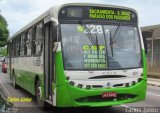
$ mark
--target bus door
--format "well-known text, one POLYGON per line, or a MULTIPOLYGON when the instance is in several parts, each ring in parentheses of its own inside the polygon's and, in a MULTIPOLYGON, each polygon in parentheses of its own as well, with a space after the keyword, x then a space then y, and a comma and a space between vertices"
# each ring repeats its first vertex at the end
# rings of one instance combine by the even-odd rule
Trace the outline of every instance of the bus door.
POLYGON ((45 25, 44 30, 45 34, 44 43, 44 80, 45 94, 45 98, 48 100, 52 101, 52 83, 54 80, 54 60, 53 45, 53 28, 51 22, 50 22, 46 24, 45 25))

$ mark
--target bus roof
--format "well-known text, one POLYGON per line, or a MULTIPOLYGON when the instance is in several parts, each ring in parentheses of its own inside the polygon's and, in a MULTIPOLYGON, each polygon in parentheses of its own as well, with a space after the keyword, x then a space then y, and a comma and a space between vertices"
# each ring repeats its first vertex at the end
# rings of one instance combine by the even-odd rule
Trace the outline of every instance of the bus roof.
POLYGON ((106 7, 110 7, 121 8, 128 9, 133 11, 137 14, 136 10, 133 9, 128 7, 113 5, 104 4, 90 3, 66 3, 64 4, 58 4, 53 6, 43 13, 28 24, 22 28, 10 37, 9 37, 8 41, 19 35, 19 34, 24 32, 24 31, 28 29, 37 23, 44 19, 48 16, 52 16, 53 18, 58 19, 58 14, 60 9, 65 6, 71 6, 69 5, 80 6, 93 6, 106 7))

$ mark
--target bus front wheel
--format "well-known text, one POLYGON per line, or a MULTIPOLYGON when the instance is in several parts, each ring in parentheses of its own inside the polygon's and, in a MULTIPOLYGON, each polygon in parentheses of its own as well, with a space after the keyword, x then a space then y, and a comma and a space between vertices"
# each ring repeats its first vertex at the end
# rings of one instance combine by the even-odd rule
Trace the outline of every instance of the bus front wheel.
POLYGON ((38 107, 39 107, 43 110, 47 109, 46 108, 45 106, 45 102, 46 101, 42 100, 42 89, 40 85, 40 80, 38 80, 36 86, 36 98, 38 107))

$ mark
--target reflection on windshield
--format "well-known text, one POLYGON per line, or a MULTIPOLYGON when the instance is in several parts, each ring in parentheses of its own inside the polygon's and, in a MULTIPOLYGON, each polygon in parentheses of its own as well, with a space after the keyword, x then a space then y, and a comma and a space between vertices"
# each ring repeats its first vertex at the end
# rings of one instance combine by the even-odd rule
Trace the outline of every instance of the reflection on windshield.
POLYGON ((141 60, 140 47, 138 33, 136 27, 126 26, 121 26, 121 28, 119 32, 114 38, 116 39, 115 43, 111 44, 110 41, 114 34, 116 30, 117 26, 118 25, 98 25, 88 24, 87 26, 92 34, 95 36, 97 36, 98 46, 97 45, 93 45, 89 39, 88 34, 89 33, 85 30, 84 26, 77 24, 61 24, 62 47, 63 52, 64 62, 65 69, 82 69, 80 70, 87 69, 113 69, 132 68, 141 67, 140 60, 141 60), (111 45, 113 50, 111 52, 111 45), (112 54, 113 51, 113 56, 112 54))
POLYGON ((67 25, 69 24, 63 24, 62 26, 61 24, 62 38, 63 52, 65 68, 68 69, 105 69, 107 68, 106 55, 106 49, 104 37, 103 30, 101 25, 89 25, 87 26, 90 31, 88 34, 87 30, 81 25, 75 24, 67 25), (91 40, 88 38, 92 38, 87 35, 90 35, 92 32, 92 35, 96 35, 98 45, 93 45, 91 40), (97 29, 98 31, 98 32, 96 31, 97 29))
MULTIPOLYGON (((108 52, 109 64, 111 69, 128 68, 140 67, 141 63, 140 65, 141 56, 140 51, 140 47, 138 35, 138 31, 137 31, 136 27, 122 26, 120 31, 119 33, 115 38, 115 40, 113 44, 112 45, 108 42, 110 42, 110 38, 106 38, 107 39, 108 52), (112 50, 110 48, 111 45, 113 48, 113 56, 112 54, 112 50)), ((111 37, 113 36, 116 29, 116 26, 111 26, 105 25, 104 28, 106 30, 110 30, 111 32, 111 37)), ((105 36, 107 37, 109 35, 105 36)))

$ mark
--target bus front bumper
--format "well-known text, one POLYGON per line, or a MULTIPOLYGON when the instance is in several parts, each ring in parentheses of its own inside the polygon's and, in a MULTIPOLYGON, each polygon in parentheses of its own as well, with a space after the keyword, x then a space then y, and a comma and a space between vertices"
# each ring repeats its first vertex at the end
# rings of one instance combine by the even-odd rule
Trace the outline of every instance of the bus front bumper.
POLYGON ((110 88, 84 89, 72 86, 71 86, 68 84, 57 87, 57 95, 56 106, 59 107, 96 107, 107 106, 111 106, 123 104, 128 103, 140 101, 142 101, 144 100, 146 96, 147 82, 146 80, 142 80, 142 81, 134 85, 129 87, 117 88, 110 88), (105 92, 115 92, 117 93, 117 97, 115 98, 102 98, 102 94, 105 92))

